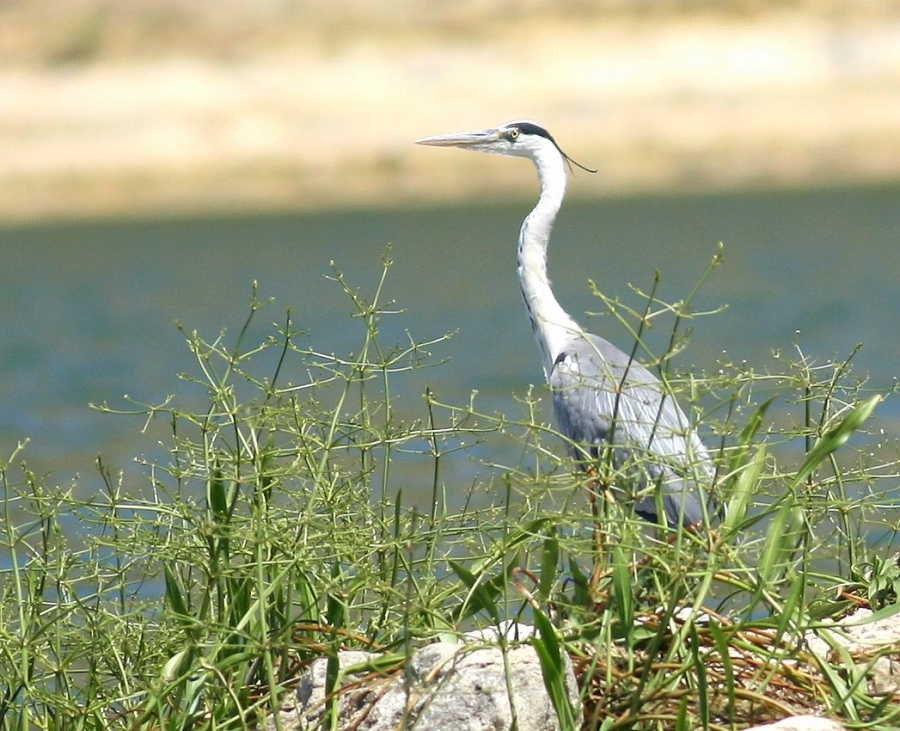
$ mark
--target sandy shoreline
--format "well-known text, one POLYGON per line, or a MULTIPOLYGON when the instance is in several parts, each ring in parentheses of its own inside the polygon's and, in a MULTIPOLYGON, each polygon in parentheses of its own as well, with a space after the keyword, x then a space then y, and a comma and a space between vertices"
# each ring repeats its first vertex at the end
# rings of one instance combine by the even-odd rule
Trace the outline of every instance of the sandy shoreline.
POLYGON ((580 195, 897 180, 900 176, 900 21, 859 18, 841 24, 797 11, 751 18, 696 16, 643 23, 627 18, 600 24, 525 19, 486 38, 444 39, 411 35, 391 43, 362 37, 336 50, 301 44, 230 61, 186 57, 139 61, 117 60, 44 68, 7 66, 0 71, 0 222, 77 216, 158 215, 227 210, 306 209, 413 203, 491 196, 531 195, 534 185, 515 164, 498 164, 476 155, 438 153, 411 145, 416 137, 488 125, 524 115, 545 123, 572 156, 602 171, 577 187, 580 195))

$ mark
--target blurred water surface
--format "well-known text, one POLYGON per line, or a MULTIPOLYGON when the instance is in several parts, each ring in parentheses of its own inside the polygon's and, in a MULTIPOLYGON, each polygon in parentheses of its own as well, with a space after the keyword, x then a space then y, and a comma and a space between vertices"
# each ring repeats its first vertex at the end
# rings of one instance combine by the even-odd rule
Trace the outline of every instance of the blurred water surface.
MULTIPOLYGON (((344 354, 362 344, 362 328, 345 293, 327 277, 332 259, 353 285, 370 294, 379 279, 388 242, 393 263, 385 291, 406 313, 385 319, 385 342, 424 339, 459 331, 434 352, 449 363, 402 380, 398 400, 417 407, 427 385, 445 401, 462 403, 477 388, 483 410, 512 411, 515 397, 542 380, 537 353, 526 324, 515 275, 515 240, 528 202, 498 206, 132 221, 59 223, 0 229, 0 457, 5 461, 20 439, 32 439, 24 454, 32 468, 60 482, 77 472, 91 485, 94 459, 100 453, 113 468, 128 468, 134 457, 154 451, 154 436, 141 434, 142 419, 102 415, 88 408, 89 402, 126 406, 122 395, 157 403, 170 393, 199 394, 198 389, 176 379, 176 373, 197 370, 174 320, 213 338, 224 328, 232 339, 247 316, 252 281, 258 281, 260 294, 276 301, 261 314, 261 325, 283 320, 286 308, 317 350, 344 354)), ((681 368, 713 369, 720 358, 743 360, 760 369, 771 363, 773 350, 793 351, 795 343, 816 360, 843 359, 861 342, 855 372, 871 374, 871 387, 889 389, 900 370, 900 286, 900 186, 572 202, 565 205, 551 244, 550 269, 560 299, 588 328, 630 348, 625 332, 609 318, 586 318, 585 311, 602 309, 588 287, 589 278, 606 294, 638 303, 627 283, 649 290, 655 269, 661 272, 660 296, 669 302, 685 297, 706 269, 720 241, 725 243, 724 259, 696 298, 699 309, 729 305, 722 313, 695 321, 691 348, 678 360, 681 368)), ((898 406, 889 400, 878 413, 888 430, 900 426, 898 406)), ((287 374, 287 380, 302 381, 302 374, 287 374)))

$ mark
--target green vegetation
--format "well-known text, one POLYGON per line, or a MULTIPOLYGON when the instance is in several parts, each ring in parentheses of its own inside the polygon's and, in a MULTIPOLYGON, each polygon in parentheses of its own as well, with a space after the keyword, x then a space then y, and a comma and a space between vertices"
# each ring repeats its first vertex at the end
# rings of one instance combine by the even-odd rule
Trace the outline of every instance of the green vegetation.
POLYGON ((896 602, 900 573, 889 557, 896 515, 894 462, 864 432, 879 399, 850 375, 849 362, 816 366, 801 356, 778 374, 725 364, 712 376, 677 377, 668 358, 682 349, 691 302, 664 304, 651 293, 639 312, 607 299, 604 306, 641 337, 646 327, 669 322, 673 338, 657 366, 701 426, 718 464, 717 492, 729 513, 712 537, 651 530, 623 505, 604 501, 596 522, 591 519, 585 480, 561 457, 560 436, 540 420, 540 389, 521 398, 517 417, 480 413, 476 396, 463 406, 443 404, 430 392, 414 404, 397 399, 408 372, 437 364, 429 351, 446 339, 386 345, 378 338, 381 319, 402 316, 384 294, 389 261, 374 293, 359 293, 337 273, 334 280, 353 299, 361 340, 357 352, 340 358, 302 346, 290 314, 255 341, 260 319, 273 308, 253 294, 249 317, 235 338, 184 332, 198 365, 191 379, 204 403, 137 404, 131 413, 170 425, 166 458, 148 466, 142 479, 111 475, 101 462, 104 493, 82 498, 77 485, 54 487, 27 470, 18 451, 1 464, 4 518, 0 536, 0 729, 237 729, 258 725, 277 708, 307 661, 351 647, 384 651, 384 671, 398 670, 412 646, 511 618, 535 624, 546 683, 566 729, 574 723, 560 682, 563 655, 572 657, 582 685, 588 729, 730 728, 807 709, 839 717, 855 728, 897 728, 900 709, 868 691, 863 669, 810 656, 797 638, 853 608, 853 591, 876 608, 896 602), (522 457, 514 466, 490 463, 496 444, 517 444, 522 457))

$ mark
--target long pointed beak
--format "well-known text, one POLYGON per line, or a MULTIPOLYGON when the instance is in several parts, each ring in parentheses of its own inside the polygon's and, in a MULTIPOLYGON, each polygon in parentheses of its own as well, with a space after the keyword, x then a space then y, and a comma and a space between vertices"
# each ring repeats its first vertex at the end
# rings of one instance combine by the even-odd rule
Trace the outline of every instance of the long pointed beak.
POLYGON ((494 129, 485 130, 445 135, 433 136, 417 140, 415 144, 444 147, 475 148, 495 142, 498 138, 498 131, 494 129))

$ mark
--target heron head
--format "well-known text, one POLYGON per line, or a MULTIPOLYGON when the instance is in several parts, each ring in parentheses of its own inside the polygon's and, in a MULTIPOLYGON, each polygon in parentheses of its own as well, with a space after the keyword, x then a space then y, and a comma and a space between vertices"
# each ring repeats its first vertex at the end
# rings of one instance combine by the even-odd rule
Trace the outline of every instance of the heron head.
POLYGON ((549 149, 555 150, 567 163, 575 165, 589 172, 596 172, 577 163, 564 153, 549 132, 544 128, 532 121, 521 120, 507 123, 498 127, 477 131, 429 137, 417 140, 415 144, 444 147, 457 147, 481 152, 511 156, 527 157, 533 159, 549 149))

